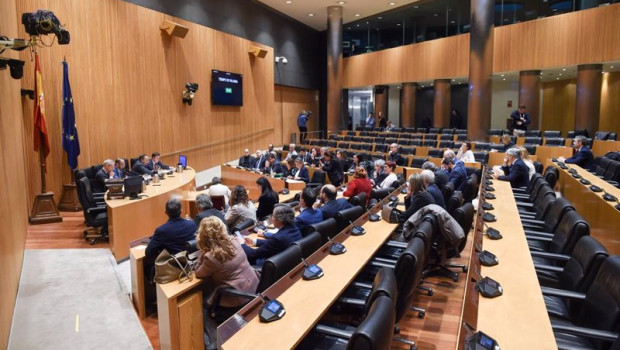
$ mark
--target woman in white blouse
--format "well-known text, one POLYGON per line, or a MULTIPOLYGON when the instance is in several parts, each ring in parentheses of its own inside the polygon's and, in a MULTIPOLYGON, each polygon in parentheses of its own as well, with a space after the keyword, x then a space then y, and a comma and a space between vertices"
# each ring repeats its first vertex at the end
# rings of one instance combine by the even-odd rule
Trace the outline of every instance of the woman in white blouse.
POLYGON ((386 161, 384 168, 387 175, 386 177, 380 185, 380 188, 384 189, 392 187, 392 185, 396 180, 397 182, 397 176, 394 172, 394 171, 396 167, 396 163, 392 161, 388 161, 387 163, 386 161))
POLYGON ((469 162, 475 162, 475 158, 473 153, 471 150, 471 143, 467 141, 461 145, 461 146, 456 156, 457 159, 462 161, 466 163, 469 162))

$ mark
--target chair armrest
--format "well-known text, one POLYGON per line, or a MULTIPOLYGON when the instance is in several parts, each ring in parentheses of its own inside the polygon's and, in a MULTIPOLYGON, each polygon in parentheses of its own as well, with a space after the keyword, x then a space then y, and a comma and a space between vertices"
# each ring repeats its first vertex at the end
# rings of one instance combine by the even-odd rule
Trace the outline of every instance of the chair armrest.
POLYGON ((96 206, 98 207, 94 207, 87 209, 87 212, 90 214, 95 214, 95 215, 100 213, 105 212, 107 211, 107 207, 101 206, 96 206))
POLYGON ((209 314, 214 318, 216 314, 216 311, 220 304, 220 302, 223 296, 230 296, 244 298, 248 299, 248 302, 253 299, 259 296, 258 294, 245 292, 232 288, 222 288, 217 290, 213 300, 213 304, 211 306, 209 310, 209 314))
POLYGON ((377 262, 389 264, 393 264, 395 265, 397 261, 397 259, 391 259, 383 257, 373 257, 371 261, 375 261, 377 262))
POLYGON ((521 188, 521 187, 519 188, 514 188, 512 189, 513 193, 526 193, 526 188, 521 188))
POLYGON ((405 242, 393 240, 388 240, 385 244, 385 246, 389 247, 398 248, 407 248, 408 244, 405 242))
POLYGON ((568 261, 571 257, 568 255, 560 254, 545 252, 532 251, 531 254, 532 257, 538 257, 551 259, 563 261, 568 261))
POLYGON ((564 268, 556 266, 544 265, 534 264, 535 269, 538 270, 548 271, 557 272, 562 272, 564 268))
POLYGON ((551 241, 554 239, 549 237, 536 236, 532 236, 526 235, 526 240, 531 241, 552 242, 551 241))
POLYGON ((554 234, 549 232, 545 232, 532 230, 524 230, 525 234, 529 239, 529 236, 537 237, 552 238, 553 238, 554 234))
POLYGON ((395 266, 395 264, 382 262, 376 261, 370 261, 369 264, 369 266, 375 267, 379 267, 379 268, 383 267, 394 268, 395 266))
POLYGON ((522 216, 521 221, 524 225, 525 223, 533 225, 544 226, 545 224, 545 222, 541 220, 532 219, 528 218, 523 218, 522 216))
POLYGON ((605 341, 614 342, 620 335, 617 333, 589 328, 570 325, 551 325, 554 332, 564 333, 584 337, 590 338, 594 338, 605 341))
POLYGON ((345 297, 342 297, 338 299, 338 303, 339 303, 356 306, 361 307, 363 307, 364 306, 366 301, 362 299, 358 299, 345 297))
POLYGON ((547 287, 542 286, 541 289, 543 295, 554 296, 575 300, 585 300, 587 294, 565 290, 547 287))
POLYGON ((517 207, 528 208, 534 208, 534 207, 533 203, 527 202, 520 202, 516 201, 517 207))
POLYGON ((522 223, 522 226, 524 230, 535 231, 542 232, 540 231, 546 230, 546 227, 537 225, 530 224, 526 224, 522 223))
POLYGON ((606 180, 609 184, 613 184, 612 185, 617 187, 619 183, 615 181, 610 180, 606 180))
POLYGON ((351 286, 362 289, 372 289, 372 285, 371 283, 354 281, 351 285, 351 286))
POLYGON ((351 337, 353 333, 352 331, 348 331, 319 324, 314 328, 316 332, 332 336, 343 339, 349 340, 351 337))

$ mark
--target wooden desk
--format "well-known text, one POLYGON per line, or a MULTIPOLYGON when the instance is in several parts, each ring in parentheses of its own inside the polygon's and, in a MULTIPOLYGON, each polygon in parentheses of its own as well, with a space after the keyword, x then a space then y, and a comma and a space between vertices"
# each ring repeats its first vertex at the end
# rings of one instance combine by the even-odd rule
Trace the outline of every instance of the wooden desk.
POLYGON ((138 314, 139 319, 142 320, 146 318, 146 294, 144 270, 145 245, 140 245, 130 249, 130 262, 131 284, 131 295, 134 306, 138 314))
POLYGON ((150 184, 142 194, 148 196, 138 200, 122 199, 106 199, 108 218, 110 248, 117 261, 129 258, 129 243, 140 238, 152 235, 156 228, 168 220, 165 210, 165 205, 172 195, 178 195, 185 197, 188 191, 195 186, 194 182, 196 173, 193 169, 187 168, 184 172, 166 176, 159 184, 150 184))
MULTIPOLYGON (((588 222, 590 226, 590 235, 600 241, 606 248, 610 254, 620 254, 620 235, 618 235, 618 230, 620 226, 620 211, 614 208, 615 202, 610 202, 603 199, 604 192, 596 193, 589 189, 590 185, 584 185, 577 179, 573 178, 569 172, 558 167, 560 173, 560 177, 558 183, 561 194, 572 203, 575 208, 588 222)), ((602 179, 574 164, 566 164, 571 168, 576 169, 579 175, 616 197, 620 199, 620 190, 602 179)), ((551 162, 554 166, 558 166, 551 162)))
POLYGON ((557 158, 561 157, 570 158, 573 154, 573 148, 569 147, 547 146, 536 146, 536 154, 537 158, 543 165, 545 170, 552 162, 549 160, 552 158, 557 158))
POLYGON ((496 208, 490 212, 497 216, 497 221, 489 225, 499 230, 504 238, 500 240, 491 240, 485 237, 483 241, 483 248, 495 254, 499 260, 499 265, 491 267, 481 267, 481 273, 483 277, 488 276, 499 282, 503 288, 503 295, 492 299, 480 297, 478 313, 478 329, 497 340, 502 350, 519 349, 558 349, 556 344, 538 280, 518 213, 516 205, 509 182, 493 180, 494 192, 497 198, 489 201, 496 208))
POLYGON ((286 314, 282 320, 266 324, 259 321, 258 316, 254 318, 223 344, 222 349, 292 349, 298 344, 350 283, 376 251, 390 235, 397 225, 383 221, 377 222, 367 222, 364 226, 367 232, 364 236, 351 236, 344 242, 348 251, 342 255, 329 255, 318 263, 323 270, 325 274, 321 279, 310 281, 299 280, 277 298, 285 306, 286 314))
POLYGON ((195 277, 191 280, 180 283, 176 281, 165 284, 156 284, 157 296, 158 321, 159 329, 159 336, 161 349, 204 349, 204 336, 202 298, 202 292, 201 288, 202 280, 195 277))
POLYGON ((616 152, 620 151, 620 141, 608 141, 594 140, 593 142, 592 151, 594 156, 604 156, 606 153, 611 152, 616 152))
POLYGON ((241 185, 245 187, 249 192, 249 197, 252 201, 256 201, 260 195, 260 190, 256 182, 257 179, 261 177, 266 177, 271 185, 274 191, 281 192, 285 187, 285 180, 280 178, 274 178, 263 174, 257 173, 243 169, 240 169, 226 165, 221 165, 222 174, 221 178, 223 184, 230 187, 241 185))

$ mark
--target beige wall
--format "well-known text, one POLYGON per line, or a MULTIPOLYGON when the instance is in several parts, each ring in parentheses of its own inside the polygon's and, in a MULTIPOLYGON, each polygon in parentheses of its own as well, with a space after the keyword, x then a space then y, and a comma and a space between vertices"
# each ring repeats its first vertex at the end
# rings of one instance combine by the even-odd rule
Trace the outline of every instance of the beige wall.
POLYGON ((543 93, 543 97, 541 101, 542 107, 541 126, 542 130, 562 130, 562 135, 566 136, 568 131, 574 130, 575 120, 576 86, 576 78, 556 81, 548 82, 542 84, 543 93))

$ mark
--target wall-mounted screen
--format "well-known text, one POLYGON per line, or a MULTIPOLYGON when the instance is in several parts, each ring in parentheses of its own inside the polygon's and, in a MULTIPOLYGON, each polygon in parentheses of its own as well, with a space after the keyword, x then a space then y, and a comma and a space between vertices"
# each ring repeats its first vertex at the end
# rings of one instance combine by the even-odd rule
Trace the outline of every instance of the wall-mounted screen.
POLYGON ((212 105, 237 106, 243 106, 243 92, 242 75, 234 73, 212 70, 212 78, 211 82, 212 96, 212 105))

